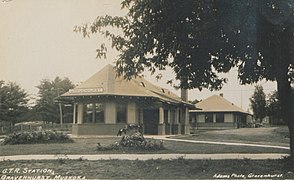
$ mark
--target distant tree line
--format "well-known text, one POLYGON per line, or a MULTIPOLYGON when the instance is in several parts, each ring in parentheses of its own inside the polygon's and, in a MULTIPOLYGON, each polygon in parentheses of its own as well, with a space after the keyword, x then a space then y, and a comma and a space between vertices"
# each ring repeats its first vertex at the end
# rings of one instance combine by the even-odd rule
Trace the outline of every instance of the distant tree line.
POLYGON ((21 120, 23 114, 25 114, 28 110, 28 101, 29 101, 27 92, 23 89, 17 84, 12 82, 5 83, 5 81, 1 80, 0 83, 0 121, 4 121, 9 122, 12 126, 17 122, 21 120))
POLYGON ((267 95, 263 92, 263 87, 258 85, 259 86, 255 86, 255 90, 253 94, 250 99, 250 106, 253 112, 254 117, 257 121, 262 122, 262 121, 266 116, 268 117, 271 124, 285 124, 285 122, 282 117, 281 104, 281 103, 279 99, 277 91, 273 91, 273 92, 267 95))
POLYGON ((27 121, 42 121, 45 123, 60 123, 61 116, 63 123, 68 123, 72 121, 72 116, 73 108, 70 103, 69 105, 59 101, 58 97, 70 89, 74 88, 75 85, 67 78, 63 78, 57 77, 53 80, 45 79, 41 80, 39 85, 36 87, 39 89, 38 94, 38 98, 34 99, 29 96, 28 92, 15 82, 6 82, 0 79, 0 126, 9 125, 12 127, 17 123, 27 121), (33 102, 31 101, 35 101, 34 105, 29 105, 33 102))

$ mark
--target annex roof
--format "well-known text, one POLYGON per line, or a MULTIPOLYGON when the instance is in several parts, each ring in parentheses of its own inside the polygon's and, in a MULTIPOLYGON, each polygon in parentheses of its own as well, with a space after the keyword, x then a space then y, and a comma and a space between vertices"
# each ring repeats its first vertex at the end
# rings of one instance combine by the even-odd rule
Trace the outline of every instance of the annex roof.
POLYGON ((157 98, 162 101, 173 103, 179 103, 190 104, 186 102, 181 100, 182 99, 167 89, 157 86, 149 82, 141 77, 132 78, 131 80, 127 80, 122 77, 117 77, 115 71, 114 67, 111 65, 106 65, 105 67, 96 73, 87 80, 75 88, 70 90, 61 96, 64 97, 90 96, 99 96, 110 95, 125 96, 148 97, 152 97, 157 98))
POLYGON ((238 112, 250 114, 239 107, 235 105, 223 97, 219 95, 213 95, 209 97, 208 98, 201 101, 196 104, 196 107, 200 109, 201 110, 190 110, 190 112, 238 112))

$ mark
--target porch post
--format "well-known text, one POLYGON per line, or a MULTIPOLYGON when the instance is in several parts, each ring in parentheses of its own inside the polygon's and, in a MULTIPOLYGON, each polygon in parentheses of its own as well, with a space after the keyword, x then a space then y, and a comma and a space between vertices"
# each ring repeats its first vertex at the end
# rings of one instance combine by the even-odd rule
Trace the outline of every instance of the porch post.
POLYGON ((168 116, 167 114, 168 121, 168 125, 167 123, 168 129, 168 133, 169 135, 172 134, 171 129, 172 131, 171 122, 171 112, 172 114, 171 109, 168 109, 168 116))
POLYGON ((190 134, 190 130, 189 117, 189 108, 187 107, 185 108, 184 121, 183 122, 184 134, 190 134))
POLYGON ((143 112, 144 112, 142 108, 139 108, 139 115, 138 119, 139 117, 139 122, 138 123, 143 125, 144 123, 143 116, 144 118, 143 112))
POLYGON ((158 131, 158 135, 165 135, 165 131, 164 116, 164 111, 163 107, 160 107, 159 110, 159 118, 158 131))
POLYGON ((76 103, 74 103, 73 106, 73 124, 76 124, 76 103))
POLYGON ((134 124, 138 123, 136 121, 136 103, 134 102, 129 102, 127 105, 127 123, 130 124, 134 124))
POLYGON ((95 123, 96 109, 96 104, 94 103, 92 103, 92 123, 95 123))
POLYGON ((216 115, 217 114, 213 113, 213 123, 216 123, 216 115))
POLYGON ((145 132, 144 127, 144 118, 143 120, 144 116, 143 114, 144 112, 142 108, 140 108, 136 110, 138 110, 138 123, 141 127, 142 128, 141 131, 143 134, 145 132))
POLYGON ((176 108, 175 111, 175 122, 174 126, 175 134, 181 134, 181 128, 180 121, 179 120, 181 115, 180 110, 180 108, 176 108))
POLYGON ((83 119, 84 105, 83 103, 78 103, 77 107, 78 105, 77 109, 78 107, 77 120, 77 124, 83 124, 83 119))
POLYGON ((105 124, 116 124, 116 104, 113 102, 106 102, 105 105, 105 117, 104 115, 105 124))

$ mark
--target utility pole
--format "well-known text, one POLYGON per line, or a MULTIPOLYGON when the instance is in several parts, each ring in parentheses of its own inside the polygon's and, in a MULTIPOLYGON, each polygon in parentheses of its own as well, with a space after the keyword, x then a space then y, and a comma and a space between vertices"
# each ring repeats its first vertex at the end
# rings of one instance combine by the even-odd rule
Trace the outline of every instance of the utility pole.
POLYGON ((60 97, 59 88, 57 88, 58 95, 59 107, 60 118, 60 122, 61 128, 63 125, 63 115, 62 108, 60 100, 60 97))

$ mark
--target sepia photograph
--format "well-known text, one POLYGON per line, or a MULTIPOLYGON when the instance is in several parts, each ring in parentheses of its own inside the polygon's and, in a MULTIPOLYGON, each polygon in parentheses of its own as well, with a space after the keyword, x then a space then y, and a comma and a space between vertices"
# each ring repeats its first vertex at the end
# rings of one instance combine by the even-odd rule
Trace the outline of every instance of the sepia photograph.
POLYGON ((103 179, 294 179, 294 0, 0 0, 0 180, 103 179))

